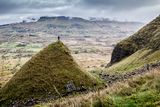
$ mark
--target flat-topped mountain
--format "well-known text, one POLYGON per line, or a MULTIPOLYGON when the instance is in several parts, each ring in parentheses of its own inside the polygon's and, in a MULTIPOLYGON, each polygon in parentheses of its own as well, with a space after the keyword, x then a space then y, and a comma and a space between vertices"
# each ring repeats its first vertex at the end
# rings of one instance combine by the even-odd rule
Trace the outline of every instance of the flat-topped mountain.
POLYGON ((68 20, 81 21, 88 21, 90 20, 86 20, 82 18, 77 17, 73 17, 61 16, 53 17, 44 16, 40 17, 41 18, 37 21, 42 21, 55 20, 65 20, 68 21, 66 20, 70 21, 68 20))

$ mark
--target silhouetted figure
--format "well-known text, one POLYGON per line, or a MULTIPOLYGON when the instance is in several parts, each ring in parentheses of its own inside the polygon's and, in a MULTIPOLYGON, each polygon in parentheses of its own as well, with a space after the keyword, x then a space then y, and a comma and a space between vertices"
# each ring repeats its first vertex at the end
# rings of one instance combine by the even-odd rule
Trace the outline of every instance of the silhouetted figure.
POLYGON ((60 36, 58 36, 58 41, 60 41, 60 36))

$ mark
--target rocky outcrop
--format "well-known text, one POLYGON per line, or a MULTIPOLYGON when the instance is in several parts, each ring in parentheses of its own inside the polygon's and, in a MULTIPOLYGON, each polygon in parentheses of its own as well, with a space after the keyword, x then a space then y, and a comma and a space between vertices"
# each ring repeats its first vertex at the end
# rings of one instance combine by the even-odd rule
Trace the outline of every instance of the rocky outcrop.
POLYGON ((116 62, 117 62, 126 57, 134 53, 136 50, 132 45, 128 44, 124 47, 123 43, 122 45, 120 44, 118 44, 114 49, 112 53, 111 62, 110 63, 111 65, 116 62), (127 49, 125 48, 127 45, 127 49))

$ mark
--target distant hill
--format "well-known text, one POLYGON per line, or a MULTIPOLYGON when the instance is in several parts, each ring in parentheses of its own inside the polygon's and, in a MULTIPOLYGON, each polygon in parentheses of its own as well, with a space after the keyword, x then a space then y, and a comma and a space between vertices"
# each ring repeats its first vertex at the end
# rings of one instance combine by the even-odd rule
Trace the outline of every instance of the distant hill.
POLYGON ((51 44, 37 54, 33 57, 25 64, 23 66, 0 91, 0 106, 8 104, 18 105, 22 106, 24 104, 32 103, 38 101, 44 101, 51 98, 54 99, 68 94, 69 93, 80 91, 89 90, 89 89, 94 87, 94 86, 98 85, 99 82, 93 78, 89 76, 86 72, 82 71, 81 69, 74 60, 70 54, 70 53, 69 49, 60 41, 51 44))
POLYGON ((68 21, 66 20, 70 21, 68 20, 81 21, 90 21, 82 18, 76 17, 71 17, 61 16, 53 17, 43 16, 41 17, 40 17, 38 21, 42 21, 55 20, 64 20, 68 21))
POLYGON ((44 42, 45 38, 54 37, 58 35, 61 36, 69 38, 70 37, 82 37, 86 36, 93 37, 97 36, 112 37, 120 37, 128 35, 132 33, 139 28, 142 24, 143 23, 135 22, 126 22, 103 20, 87 20, 82 18, 76 17, 70 17, 62 16, 52 17, 44 16, 39 18, 39 20, 32 22, 26 22, 24 21, 20 23, 16 23, 3 25, 0 26, 0 42, 6 42, 10 36, 11 37, 12 37, 11 41, 16 41, 14 42, 21 41, 32 42, 31 40, 30 39, 29 41, 27 36, 32 35, 36 35, 33 37, 29 37, 33 39, 35 38, 39 38, 35 40, 37 41, 32 41, 34 42, 39 41, 40 41, 44 42), (48 36, 41 36, 45 34, 48 36))
POLYGON ((158 17, 145 26, 136 33, 128 38, 118 43, 115 47, 112 54, 111 62, 110 63, 114 66, 109 68, 112 68, 117 71, 126 70, 130 70, 137 67, 141 66, 145 64, 154 62, 160 60, 160 16, 158 16, 158 17))

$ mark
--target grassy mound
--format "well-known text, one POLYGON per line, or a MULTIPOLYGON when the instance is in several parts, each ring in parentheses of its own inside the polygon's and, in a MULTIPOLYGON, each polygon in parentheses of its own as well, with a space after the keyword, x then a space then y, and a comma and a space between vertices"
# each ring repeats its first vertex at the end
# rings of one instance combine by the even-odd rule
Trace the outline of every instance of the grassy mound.
POLYGON ((74 60, 70 54, 70 53, 69 49, 60 41, 54 42, 56 43, 51 44, 29 60, 11 79, 1 90, 0 95, 0 105, 4 105, 12 103, 16 101, 19 102, 24 102, 31 99, 43 100, 49 98, 54 98, 57 96, 61 96, 66 94, 67 93, 66 88, 66 84, 71 81, 72 81, 75 87, 80 89, 82 86, 87 88, 95 86, 98 82, 80 69, 80 68, 74 60))

